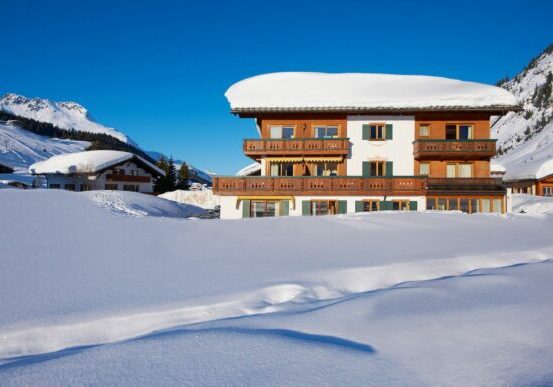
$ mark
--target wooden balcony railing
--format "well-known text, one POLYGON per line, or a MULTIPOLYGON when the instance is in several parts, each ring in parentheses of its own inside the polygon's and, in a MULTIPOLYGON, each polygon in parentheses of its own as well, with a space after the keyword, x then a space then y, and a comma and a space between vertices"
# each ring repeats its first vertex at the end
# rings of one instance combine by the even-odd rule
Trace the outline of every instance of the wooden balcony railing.
POLYGON ((496 140, 489 139, 469 140, 419 140, 414 141, 414 158, 421 160, 428 160, 460 159, 476 159, 493 157, 496 153, 496 140))
POLYGON ((467 191, 505 191, 501 178, 429 178, 427 180, 428 191, 434 192, 467 191))
POLYGON ((271 155, 347 155, 349 152, 350 144, 348 138, 331 138, 327 139, 309 138, 303 138, 301 139, 245 139, 243 145, 243 151, 248 156, 271 155))
POLYGON ((426 191, 426 177, 301 177, 277 177, 253 176, 251 177, 213 177, 213 192, 218 195, 333 195, 337 196, 354 195, 389 195, 393 194, 404 195, 424 195, 426 191))
POLYGON ((118 175, 108 174, 106 176, 106 180, 110 181, 127 182, 135 182, 139 183, 141 182, 146 183, 150 182, 150 177, 148 176, 123 175, 118 175))

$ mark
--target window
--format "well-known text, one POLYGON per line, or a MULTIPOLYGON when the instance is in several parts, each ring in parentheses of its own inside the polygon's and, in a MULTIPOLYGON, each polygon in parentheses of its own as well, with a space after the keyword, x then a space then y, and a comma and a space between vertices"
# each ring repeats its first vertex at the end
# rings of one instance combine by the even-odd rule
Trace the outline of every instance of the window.
POLYGON ((419 127, 419 137, 429 137, 430 135, 430 125, 428 124, 420 124, 419 127))
POLYGON ((311 214, 314 215, 325 215, 336 214, 336 202, 334 201, 312 201, 311 204, 311 214))
POLYGON ((446 139, 451 140, 465 140, 473 138, 473 126, 468 124, 446 124, 446 139))
POLYGON ((91 186, 88 184, 81 184, 80 189, 80 191, 89 191, 91 190, 91 186))
POLYGON ((502 213, 502 200, 500 199, 493 199, 493 212, 498 213, 502 213))
POLYGON ((59 184, 50 184, 49 187, 51 189, 60 189, 61 187, 61 185, 59 184))
POLYGON ((365 200, 367 201, 363 201, 363 211, 368 212, 379 211, 379 200, 365 200))
POLYGON ((129 173, 131 176, 138 176, 138 170, 130 170, 129 173))
POLYGON ((430 163, 420 163, 419 166, 419 175, 424 175, 428 176, 430 173, 430 163))
POLYGON ((277 212, 277 206, 275 201, 260 200, 256 200, 251 202, 251 213, 250 211, 251 216, 256 218, 261 217, 272 217, 276 216, 277 212))
POLYGON ((125 191, 138 192, 139 190, 139 186, 137 185, 123 185, 123 190, 125 191))
POLYGON ((470 178, 472 175, 472 168, 471 164, 459 164, 459 177, 464 178, 470 178))
POLYGON ((372 161, 370 162, 369 163, 369 176, 385 176, 386 168, 386 162, 384 161, 372 161))
POLYGON ((446 177, 451 178, 455 178, 456 176, 456 164, 447 164, 446 169, 446 177))
POLYGON ((337 138, 338 136, 338 126, 319 126, 315 127, 315 138, 337 138))
POLYGON ((337 171, 338 163, 334 162, 321 162, 315 164, 316 168, 316 176, 338 176, 337 171))
POLYGON ((451 211, 458 210, 458 199, 456 198, 450 198, 449 201, 449 210, 451 211))
POLYGON ((105 184, 105 190, 118 190, 118 185, 116 184, 105 184))
POLYGON ((125 175, 125 171, 124 169, 116 168, 118 169, 114 169, 114 173, 112 174, 119 176, 123 176, 125 175))
POLYGON ((75 184, 65 184, 64 187, 65 190, 74 191, 75 191, 75 184))
POLYGON ((553 196, 553 186, 544 186, 542 192, 544 196, 553 196))
POLYGON ((270 164, 270 172, 271 176, 293 176, 293 163, 278 163, 274 162, 270 164))
POLYGON ((481 212, 486 213, 492 212, 491 211, 491 200, 489 199, 481 199, 481 208, 482 208, 481 212))
POLYGON ((503 213, 503 202, 501 198, 456 197, 433 198, 429 197, 427 200, 427 210, 436 209, 444 211, 448 210, 450 211, 459 210, 466 213, 476 213, 481 212, 488 213, 492 212, 497 213, 503 213))
POLYGON ((457 178, 455 177, 464 178, 468 178, 472 177, 472 164, 466 164, 457 163, 453 164, 447 164, 446 169, 446 177, 451 178, 457 178))
POLYGON ((392 210, 399 211, 409 211, 409 201, 407 200, 403 200, 399 201, 393 201, 392 204, 392 210))
POLYGON ((379 140, 385 140, 385 126, 382 124, 372 124, 370 125, 369 126, 369 140, 374 140, 372 141, 379 140))
POLYGON ((427 198, 426 205, 426 209, 429 210, 435 210, 436 208, 436 199, 434 198, 427 198))
POLYGON ((470 212, 469 201, 470 200, 462 198, 460 199, 459 200, 459 208, 462 212, 467 213, 469 213, 470 212))
POLYGON ((270 138, 277 139, 290 139, 294 138, 294 127, 292 126, 271 126, 269 127, 270 131, 270 138))

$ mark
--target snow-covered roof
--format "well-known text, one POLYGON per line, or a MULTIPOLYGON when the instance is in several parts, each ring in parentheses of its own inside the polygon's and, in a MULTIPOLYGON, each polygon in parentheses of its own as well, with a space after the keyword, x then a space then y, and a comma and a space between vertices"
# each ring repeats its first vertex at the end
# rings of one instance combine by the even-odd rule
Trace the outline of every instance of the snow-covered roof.
POLYGON ((490 164, 490 171, 493 172, 500 173, 504 173, 506 172, 506 168, 501 163, 492 160, 490 164))
POLYGON ((33 174, 58 174, 81 173, 96 173, 117 164, 133 159, 137 160, 145 166, 161 175, 166 174, 161 169, 139 156, 129 152, 109 150, 94 150, 92 151, 70 153, 54 156, 46 160, 35 163, 29 167, 29 171, 33 174))
POLYGON ((503 177, 503 181, 513 181, 541 179, 547 176, 553 175, 553 159, 543 159, 523 163, 508 169, 506 173, 503 177))
POLYGON ((249 176, 260 171, 261 171, 261 164, 257 162, 250 164, 240 170, 236 173, 236 176, 249 176))
POLYGON ((233 112, 280 111, 295 111, 308 110, 331 111, 396 110, 424 110, 441 109, 510 110, 519 108, 516 97, 508 91, 501 88, 484 84, 430 76, 359 73, 324 73, 302 72, 282 72, 255 76, 235 83, 225 93, 233 112))

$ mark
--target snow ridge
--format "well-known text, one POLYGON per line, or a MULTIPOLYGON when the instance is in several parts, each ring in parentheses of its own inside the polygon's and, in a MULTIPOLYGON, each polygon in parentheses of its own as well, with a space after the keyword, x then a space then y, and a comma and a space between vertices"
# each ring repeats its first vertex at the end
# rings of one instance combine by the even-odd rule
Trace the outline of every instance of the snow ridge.
POLYGON ((136 312, 75 323, 46 326, 0 332, 0 360, 5 364, 23 357, 50 353, 70 348, 97 345, 117 342, 145 336, 153 333, 211 321, 285 311, 299 307, 315 307, 314 303, 342 299, 366 292, 386 289, 407 282, 433 280, 447 277, 463 275, 475 270, 499 268, 521 264, 543 262, 553 259, 553 247, 537 250, 499 253, 476 256, 467 256, 445 259, 393 264, 373 267, 357 267, 325 273, 313 273, 302 283, 281 283, 266 287, 248 294, 238 295, 219 302, 164 310, 136 312))

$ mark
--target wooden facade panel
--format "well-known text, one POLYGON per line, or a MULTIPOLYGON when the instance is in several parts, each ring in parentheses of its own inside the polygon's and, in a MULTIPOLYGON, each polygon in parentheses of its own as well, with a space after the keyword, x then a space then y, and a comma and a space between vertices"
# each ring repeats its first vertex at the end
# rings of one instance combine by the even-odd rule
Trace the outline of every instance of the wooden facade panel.
POLYGON ((490 177, 490 160, 477 160, 473 161, 459 160, 452 160, 442 161, 434 160, 424 161, 414 160, 414 175, 420 175, 420 163, 426 163, 430 164, 430 170, 429 177, 443 178, 447 177, 446 168, 447 170, 447 164, 455 163, 472 164, 473 177, 478 178, 485 178, 490 177))
POLYGON ((415 139, 445 139, 447 124, 469 124, 473 125, 473 135, 474 139, 490 139, 490 114, 485 112, 481 112, 437 113, 428 112, 428 113, 415 114, 415 139), (419 137, 419 127, 425 124, 430 125, 430 132, 428 137, 419 137))
POLYGON ((295 129, 294 134, 295 138, 313 138, 315 134, 314 129, 315 126, 328 125, 338 125, 338 137, 347 137, 347 121, 345 115, 329 114, 287 114, 286 116, 278 115, 261 115, 257 117, 257 123, 261 130, 261 138, 270 138, 270 134, 269 127, 275 125, 289 125, 294 126, 295 129))

